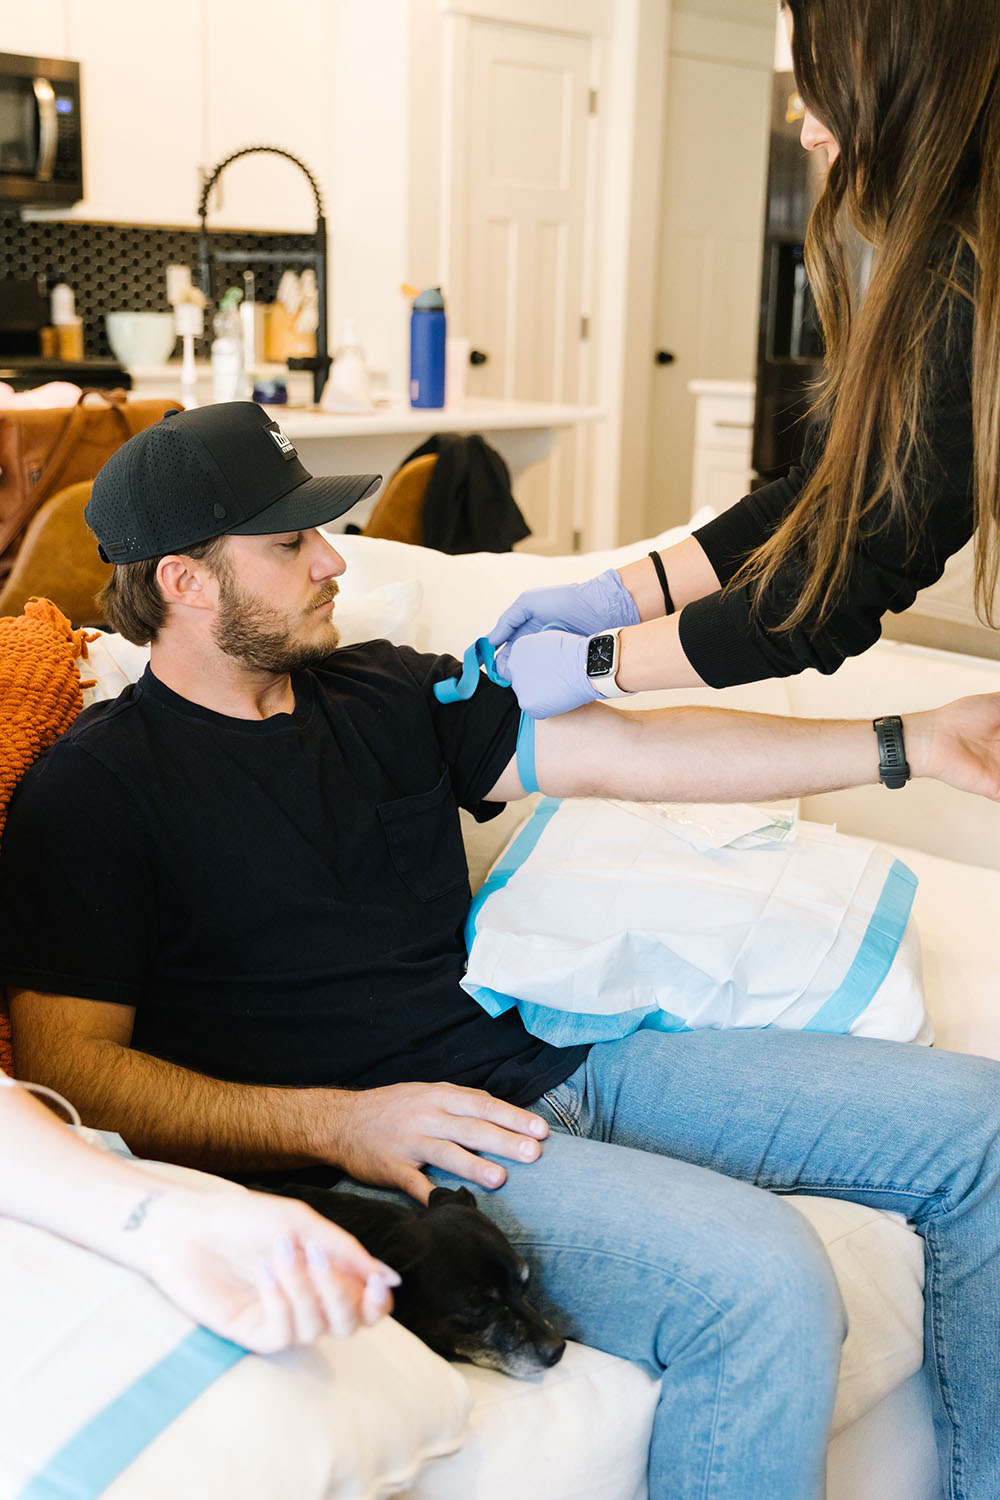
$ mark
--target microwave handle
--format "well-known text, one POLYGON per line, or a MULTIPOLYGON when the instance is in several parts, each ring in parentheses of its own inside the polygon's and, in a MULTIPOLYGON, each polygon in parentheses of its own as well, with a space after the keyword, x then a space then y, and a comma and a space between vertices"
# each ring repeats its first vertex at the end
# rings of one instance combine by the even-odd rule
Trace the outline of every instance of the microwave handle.
POLYGON ((39 149, 35 176, 38 181, 52 181, 57 145, 57 120, 54 90, 49 80, 41 76, 36 76, 33 81, 33 90, 37 105, 40 129, 39 134, 39 149))

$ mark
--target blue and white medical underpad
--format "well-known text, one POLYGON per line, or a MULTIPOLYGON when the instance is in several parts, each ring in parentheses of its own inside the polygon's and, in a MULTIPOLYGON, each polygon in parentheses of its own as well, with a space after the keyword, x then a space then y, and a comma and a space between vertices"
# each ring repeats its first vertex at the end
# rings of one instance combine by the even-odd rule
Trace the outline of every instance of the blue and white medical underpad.
POLYGON ((705 809, 672 809, 588 799, 561 802, 547 797, 510 843, 472 905, 467 923, 468 969, 462 986, 493 1016, 516 1006, 530 1033, 558 1045, 614 1039, 644 1027, 666 1030, 770 1026, 928 1042, 918 937, 909 916, 917 881, 908 867, 879 845, 810 823, 768 825, 766 814, 754 839, 739 836, 717 848, 704 833, 705 809))

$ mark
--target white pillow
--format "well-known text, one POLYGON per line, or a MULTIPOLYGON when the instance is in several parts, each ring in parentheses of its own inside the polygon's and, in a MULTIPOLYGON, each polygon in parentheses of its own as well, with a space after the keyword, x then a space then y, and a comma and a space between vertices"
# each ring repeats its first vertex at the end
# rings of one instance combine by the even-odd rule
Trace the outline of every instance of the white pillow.
MULTIPOLYGON (((14 1500, 31 1479, 55 1465, 66 1475, 93 1477, 95 1457, 106 1477, 97 1491, 109 1500, 216 1500, 223 1496, 268 1500, 283 1494, 302 1500, 375 1500, 405 1490, 426 1460, 455 1451, 462 1439, 470 1397, 461 1375, 390 1318, 345 1340, 323 1338, 312 1347, 266 1357, 247 1354, 224 1369, 231 1345, 199 1329, 141 1276, 36 1228, 0 1219, 0 1315, 4 1356, 0 1369, 0 1500, 14 1500), (114 1458, 147 1421, 153 1439, 123 1468, 114 1458), (191 1391, 199 1388, 196 1354, 210 1371, 223 1367, 187 1405, 191 1391), (165 1417, 170 1356, 178 1414, 165 1417), (76 1456, 65 1447, 76 1439, 76 1456)), ((51 1493, 83 1492, 68 1481, 51 1493)))
POLYGON ((149 661, 149 646, 135 646, 118 634, 101 633, 87 645, 88 655, 78 663, 81 683, 91 685, 83 687, 83 705, 116 698, 129 684, 138 680, 149 661))
POLYGON ((462 985, 492 1016, 516 1007, 528 1032, 557 1046, 613 1040, 646 1025, 665 1031, 772 1026, 929 1042, 923 997, 919 943, 909 915, 917 878, 888 850, 867 840, 846 837, 820 825, 799 822, 790 836, 775 838, 771 809, 648 806, 595 799, 545 800, 505 850, 470 910, 465 932, 470 955, 462 985), (746 834, 761 830, 748 848, 746 834))
POLYGON ((334 611, 334 621, 340 633, 340 644, 345 646, 379 638, 388 640, 397 645, 416 643, 419 617, 424 595, 423 583, 416 577, 386 583, 364 591, 354 588, 350 577, 345 575, 334 611))

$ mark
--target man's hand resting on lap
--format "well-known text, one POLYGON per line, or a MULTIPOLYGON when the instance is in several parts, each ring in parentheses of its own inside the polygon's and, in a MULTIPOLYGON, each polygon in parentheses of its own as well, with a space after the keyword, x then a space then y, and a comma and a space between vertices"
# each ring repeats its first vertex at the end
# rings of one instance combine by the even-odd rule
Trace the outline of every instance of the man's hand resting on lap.
POLYGON ((480 1157, 480 1151, 523 1162, 536 1160, 549 1127, 539 1116, 497 1099, 483 1091, 449 1084, 405 1083, 353 1093, 336 1093, 321 1144, 325 1158, 344 1168, 356 1180, 377 1186, 399 1188, 425 1204, 433 1186, 421 1168, 434 1166, 484 1188, 495 1189, 505 1181, 505 1169, 480 1157))

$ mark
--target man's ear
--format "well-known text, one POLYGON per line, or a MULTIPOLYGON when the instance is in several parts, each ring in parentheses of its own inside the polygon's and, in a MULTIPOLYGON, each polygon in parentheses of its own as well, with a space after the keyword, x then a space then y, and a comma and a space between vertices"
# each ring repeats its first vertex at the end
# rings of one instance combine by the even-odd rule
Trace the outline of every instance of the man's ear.
POLYGON ((183 554, 171 554, 163 557, 158 564, 156 577, 168 604, 197 609, 212 609, 217 599, 214 576, 204 564, 183 554))

